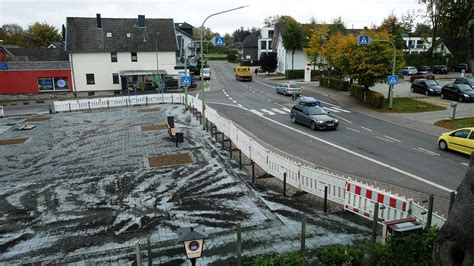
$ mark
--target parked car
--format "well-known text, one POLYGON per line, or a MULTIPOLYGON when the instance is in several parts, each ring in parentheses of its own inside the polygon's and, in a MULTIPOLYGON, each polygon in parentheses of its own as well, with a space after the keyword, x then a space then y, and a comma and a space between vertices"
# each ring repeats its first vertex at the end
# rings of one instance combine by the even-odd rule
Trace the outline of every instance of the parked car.
POLYGON ((474 127, 467 128, 463 128, 452 131, 447 133, 443 133, 438 139, 438 145, 439 149, 444 150, 455 150, 462 153, 469 155, 474 151, 474 127))
POLYGON ((444 65, 434 65, 432 68, 432 73, 437 74, 447 74, 448 72, 448 68, 444 65))
POLYGON ((431 72, 431 68, 428 66, 421 66, 417 68, 417 74, 425 74, 431 72))
POLYGON ((293 123, 300 123, 309 126, 312 130, 321 129, 335 129, 339 126, 339 121, 333 117, 326 111, 321 107, 320 102, 312 97, 300 97, 300 102, 292 107, 290 114, 290 118, 293 123))
POLYGON ((211 73, 210 68, 203 68, 202 71, 202 78, 205 80, 210 80, 210 75, 211 73))
POLYGON ((276 91, 278 94, 289 95, 299 95, 301 92, 301 88, 299 84, 291 83, 282 83, 276 87, 276 91))
POLYGON ((435 76, 431 73, 427 73, 423 74, 416 74, 411 76, 410 78, 410 82, 412 82, 417 79, 430 79, 434 80, 435 78, 435 76))
POLYGON ((402 68, 399 73, 405 75, 412 75, 417 74, 417 70, 416 67, 412 66, 407 66, 403 68, 402 68))
POLYGON ((452 99, 456 100, 460 102, 473 102, 474 100, 474 89, 470 86, 466 84, 448 84, 442 87, 440 96, 444 99, 452 99))
POLYGON ((439 95, 441 92, 441 86, 435 80, 427 79, 418 79, 414 80, 411 86, 411 91, 415 93, 416 92, 422 93, 428 96, 429 95, 439 95))
POLYGON ((469 73, 470 71, 469 65, 466 63, 459 63, 458 65, 454 66, 453 71, 460 72, 462 72, 463 69, 465 72, 465 73, 469 73))
POLYGON ((459 77, 455 79, 454 83, 457 84, 465 84, 470 85, 474 90, 474 77, 470 76, 468 77, 459 77))

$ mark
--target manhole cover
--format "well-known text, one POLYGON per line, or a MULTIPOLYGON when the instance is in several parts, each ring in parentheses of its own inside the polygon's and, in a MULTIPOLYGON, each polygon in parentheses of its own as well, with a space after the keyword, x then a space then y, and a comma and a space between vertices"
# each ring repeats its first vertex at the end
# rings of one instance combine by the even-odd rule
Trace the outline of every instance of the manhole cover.
POLYGON ((156 112, 160 111, 160 108, 145 108, 141 109, 137 109, 137 112, 156 112))
POLYGON ((146 125, 141 127, 141 130, 144 131, 153 131, 167 129, 167 128, 166 124, 159 124, 157 125, 146 125))
POLYGON ((31 122, 44 121, 48 121, 52 119, 52 117, 42 116, 33 116, 35 117, 31 117, 25 120, 25 122, 31 122))
POLYGON ((25 138, 20 138, 4 139, 0 139, 0 146, 10 145, 19 144, 23 143, 28 140, 28 137, 23 137, 25 138))
POLYGON ((184 153, 183 154, 179 154, 163 155, 150 157, 148 158, 149 166, 152 167, 156 167, 174 165, 187 164, 192 163, 192 160, 188 154, 184 153))

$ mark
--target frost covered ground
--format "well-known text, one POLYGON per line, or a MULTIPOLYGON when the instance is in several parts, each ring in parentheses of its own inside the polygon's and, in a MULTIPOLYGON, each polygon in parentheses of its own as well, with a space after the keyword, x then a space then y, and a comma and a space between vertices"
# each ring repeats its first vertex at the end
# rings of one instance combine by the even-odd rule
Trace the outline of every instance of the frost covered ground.
MULTIPOLYGON (((0 264, 41 263, 69 263, 88 264, 101 263, 124 264, 134 262, 133 246, 137 240, 144 241, 149 235, 152 243, 153 264, 186 264, 182 243, 178 243, 176 231, 178 227, 201 226, 210 235, 205 244, 204 257, 198 260, 198 264, 228 264, 234 260, 236 247, 235 224, 242 223, 243 254, 247 262, 259 255, 295 251, 299 249, 300 220, 304 213, 308 218, 306 247, 312 251, 322 246, 339 243, 346 244, 367 239, 370 230, 335 215, 326 215, 313 207, 249 183, 247 174, 239 170, 235 162, 229 161, 227 155, 205 130, 178 105, 157 105, 162 110, 155 112, 137 112, 141 107, 134 107, 96 111, 55 114, 52 120, 35 122, 36 128, 30 131, 16 131, 26 118, 5 118, 0 121, 0 139, 16 137, 30 137, 27 143, 0 147, 0 264), (166 115, 174 115, 177 128, 184 133, 185 140, 177 149, 165 130, 142 132, 140 126, 166 123, 166 115), (187 153, 193 160, 192 164, 154 168, 148 166, 148 156, 187 153)), ((146 257, 146 250, 143 246, 143 256, 146 257)))

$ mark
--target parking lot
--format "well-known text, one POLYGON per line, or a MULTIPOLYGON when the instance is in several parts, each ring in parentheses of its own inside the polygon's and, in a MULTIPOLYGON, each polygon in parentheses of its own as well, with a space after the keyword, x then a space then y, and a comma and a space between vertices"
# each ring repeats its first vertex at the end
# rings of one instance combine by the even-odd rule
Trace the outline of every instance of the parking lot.
POLYGON ((124 264, 134 261, 134 245, 137 240, 143 241, 150 235, 154 264, 186 264, 182 244, 177 241, 176 228, 201 225, 209 235, 204 257, 198 262, 218 265, 235 256, 235 224, 242 224, 243 256, 250 260, 258 255, 298 250, 302 215, 307 215, 308 221, 306 246, 310 251, 329 244, 345 244, 367 240, 370 230, 336 214, 325 214, 317 208, 286 198, 263 187, 251 185, 247 173, 238 169, 238 164, 228 160, 227 154, 195 120, 185 113, 182 105, 157 105, 147 112, 139 111, 145 107, 134 107, 86 112, 61 113, 28 122, 37 126, 29 131, 14 130, 25 123, 26 117, 11 117, 1 120, 0 139, 28 138, 23 144, 0 146, 0 229, 0 264, 17 264, 39 262, 53 264, 79 262, 83 264, 107 263, 124 264), (188 155, 192 162, 166 165, 161 167, 149 167, 150 157, 175 154, 188 155), (177 129, 184 133, 185 141, 176 147, 162 126, 168 115, 174 115, 177 129))

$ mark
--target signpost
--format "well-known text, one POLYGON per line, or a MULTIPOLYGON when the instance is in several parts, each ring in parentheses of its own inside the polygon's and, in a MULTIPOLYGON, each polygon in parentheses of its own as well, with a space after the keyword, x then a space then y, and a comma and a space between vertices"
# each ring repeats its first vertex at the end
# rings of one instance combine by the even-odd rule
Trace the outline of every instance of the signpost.
POLYGON ((304 81, 306 82, 310 82, 311 80, 311 68, 308 64, 305 68, 304 81))

